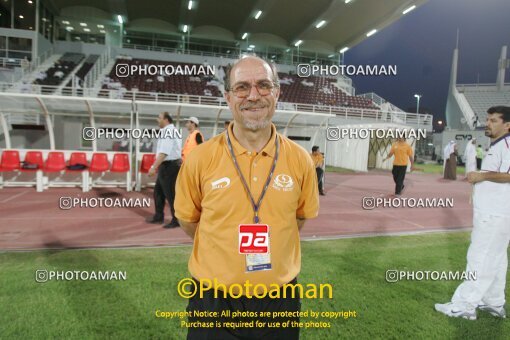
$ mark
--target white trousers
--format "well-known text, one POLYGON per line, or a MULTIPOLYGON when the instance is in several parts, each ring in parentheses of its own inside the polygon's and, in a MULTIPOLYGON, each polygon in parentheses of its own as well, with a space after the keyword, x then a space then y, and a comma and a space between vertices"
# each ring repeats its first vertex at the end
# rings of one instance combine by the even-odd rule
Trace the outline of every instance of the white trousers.
POLYGON ((510 239, 510 217, 502 217, 474 211, 473 228, 471 236, 471 243, 468 250, 466 272, 476 272, 476 280, 466 281, 459 285, 452 298, 452 302, 468 309, 476 308, 478 305, 483 304, 494 306, 501 306, 505 304, 505 292, 506 276, 508 264, 507 250, 510 239))
POLYGON ((476 158, 472 158, 474 159, 466 159, 465 169, 465 173, 466 175, 470 172, 472 172, 477 171, 477 167, 476 158))

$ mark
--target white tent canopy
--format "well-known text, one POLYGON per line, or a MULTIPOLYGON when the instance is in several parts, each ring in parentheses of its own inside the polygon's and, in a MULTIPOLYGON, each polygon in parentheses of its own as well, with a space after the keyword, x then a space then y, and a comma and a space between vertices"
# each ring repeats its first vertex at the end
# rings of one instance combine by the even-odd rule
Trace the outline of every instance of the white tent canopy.
MULTIPOLYGON (((376 141, 369 138, 347 138, 336 140, 328 140, 326 144, 326 165, 354 170, 355 171, 368 171, 370 153, 372 152, 375 158, 374 167, 377 169, 391 169, 392 165, 392 158, 384 162, 382 161, 388 154, 390 150, 392 141, 389 140, 385 141, 384 140, 376 141)), ((378 129, 389 130, 400 129, 398 130, 410 129, 410 127, 405 125, 385 123, 379 124, 359 124, 341 125, 341 129, 351 129, 355 130, 366 129, 378 129)), ((407 141, 412 147, 414 153, 414 139, 408 139, 407 141)), ((335 127, 330 125, 329 128, 335 127)))

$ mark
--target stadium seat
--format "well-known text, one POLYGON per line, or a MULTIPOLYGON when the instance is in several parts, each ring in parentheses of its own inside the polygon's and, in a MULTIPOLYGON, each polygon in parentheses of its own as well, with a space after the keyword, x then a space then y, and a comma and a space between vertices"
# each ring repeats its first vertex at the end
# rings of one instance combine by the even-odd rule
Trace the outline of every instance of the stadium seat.
POLYGON ((106 153, 94 153, 92 157, 89 169, 89 172, 103 172, 108 171, 110 167, 106 153))
POLYGON ((143 181, 142 174, 147 174, 154 163, 156 158, 156 155, 147 153, 148 154, 143 154, 140 164, 140 168, 138 173, 137 176, 137 182, 136 187, 138 191, 143 187, 147 186, 148 185, 152 186, 154 183, 152 183, 142 184, 143 181))
POLYGON ((42 153, 41 151, 27 151, 24 160, 24 165, 37 165, 37 168, 25 168, 21 167, 20 171, 36 171, 43 168, 44 164, 42 153))
POLYGON ((108 161, 108 157, 106 153, 93 153, 91 161, 88 170, 83 172, 84 176, 84 186, 83 191, 86 192, 90 190, 94 185, 94 179, 88 175, 91 173, 101 173, 100 178, 104 175, 104 173, 110 169, 110 165, 108 161))
POLYGON ((156 155, 154 154, 144 154, 142 158, 142 160, 140 170, 141 173, 148 173, 151 167, 154 163, 156 158, 156 155))
POLYGON ((35 177, 36 184, 36 188, 37 192, 43 192, 43 175, 42 170, 44 166, 43 156, 41 151, 27 151, 24 160, 23 165, 20 170, 23 172, 36 172, 36 179, 35 177), (36 168, 23 168, 23 166, 30 166, 36 165, 36 168))
POLYGON ((21 169, 20 162, 19 152, 16 150, 4 150, 2 154, 1 160, 0 163, 0 171, 12 171, 21 169))
POLYGON ((112 166, 110 170, 111 172, 115 172, 122 173, 130 171, 129 158, 128 154, 122 153, 118 153, 120 154, 114 154, 113 160, 112 162, 112 166))
MULTIPOLYGON (((79 164, 86 165, 88 166, 86 155, 84 152, 74 152, 72 153, 71 153, 68 165, 71 166, 79 164)), ((82 170, 67 170, 70 171, 84 171, 82 170)))
POLYGON ((45 172, 58 172, 62 171, 66 169, 66 166, 63 152, 59 152, 54 151, 50 152, 49 152, 44 169, 45 172))
POLYGON ((126 173, 126 189, 127 191, 131 191, 131 177, 130 168, 129 155, 125 153, 116 153, 113 158, 112 165, 110 172, 117 173, 126 173))

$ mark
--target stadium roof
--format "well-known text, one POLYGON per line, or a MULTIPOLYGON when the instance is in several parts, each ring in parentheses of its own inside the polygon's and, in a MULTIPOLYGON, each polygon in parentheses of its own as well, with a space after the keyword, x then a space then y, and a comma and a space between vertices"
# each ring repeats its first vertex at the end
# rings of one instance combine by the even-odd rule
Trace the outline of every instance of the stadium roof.
POLYGON ((401 18, 406 9, 424 4, 427 0, 315 0, 311 1, 277 0, 145 0, 49 0, 63 17, 69 18, 75 15, 78 20, 86 20, 90 18, 115 21, 118 15, 122 15, 125 21, 125 28, 140 28, 148 32, 161 33, 181 33, 185 24, 190 29, 190 36, 230 41, 242 39, 244 33, 248 33, 247 37, 250 43, 277 47, 293 47, 298 40, 303 40, 300 49, 304 51, 315 51, 321 53, 336 53, 344 47, 351 47, 367 38, 366 34, 374 29, 379 30, 401 18), (319 28, 315 27, 325 20, 319 28))

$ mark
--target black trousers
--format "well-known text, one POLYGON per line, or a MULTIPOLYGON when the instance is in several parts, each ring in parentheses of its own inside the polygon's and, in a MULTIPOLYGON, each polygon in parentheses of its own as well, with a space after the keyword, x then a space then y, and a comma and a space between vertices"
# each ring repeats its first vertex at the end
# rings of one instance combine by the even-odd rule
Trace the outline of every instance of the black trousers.
POLYGON ((322 192, 323 190, 323 176, 324 170, 322 168, 318 167, 316 169, 318 184, 319 192, 322 192))
POLYGON ((180 168, 180 160, 176 161, 165 161, 160 165, 154 190, 155 211, 155 219, 164 218, 164 214, 165 200, 168 201, 172 215, 172 220, 175 220, 175 211, 174 207, 175 195, 175 188, 177 176, 180 168))
POLYGON ((406 173, 407 167, 407 165, 403 166, 400 166, 394 165, 392 169, 393 178, 396 185, 395 188, 395 194, 397 195, 401 194, 401 192, 404 186, 404 181, 406 173))
POLYGON ((480 158, 476 158, 477 168, 479 170, 481 170, 482 159, 480 158))
MULTIPOLYGON (((292 297, 292 288, 287 286, 286 297, 283 299, 283 286, 281 290, 280 298, 271 298, 267 296, 264 298, 248 298, 245 296, 238 298, 224 297, 222 292, 218 292, 216 299, 214 296, 214 290, 205 291, 202 299, 197 294, 189 300, 187 311, 192 313, 189 322, 201 321, 202 323, 219 321, 220 323, 227 322, 233 323, 258 321, 265 322, 267 326, 270 323, 280 322, 280 327, 270 327, 250 328, 244 327, 240 328, 226 327, 198 328, 192 327, 188 328, 187 340, 256 340, 260 339, 265 340, 299 340, 300 327, 291 327, 285 328, 281 326, 282 323, 290 320, 291 325, 293 321, 299 322, 299 317, 232 317, 234 312, 257 312, 257 314, 264 312, 300 312, 301 306, 298 287, 295 291, 297 296, 292 297), (217 318, 192 316, 194 311, 204 311, 217 312, 220 317, 217 318), (221 317, 222 311, 230 311, 230 317, 221 317)), ((295 279, 289 283, 295 284, 298 281, 295 279)))

